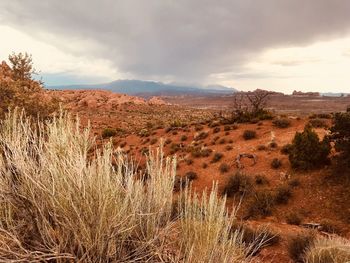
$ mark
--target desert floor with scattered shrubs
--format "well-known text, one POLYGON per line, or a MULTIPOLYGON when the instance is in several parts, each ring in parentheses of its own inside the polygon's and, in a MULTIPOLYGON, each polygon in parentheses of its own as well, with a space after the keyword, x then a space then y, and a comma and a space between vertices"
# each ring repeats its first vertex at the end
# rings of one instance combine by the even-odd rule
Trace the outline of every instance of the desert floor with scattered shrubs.
POLYGON ((181 190, 174 208, 174 191, 176 159, 164 158, 161 149, 149 154, 147 162, 147 177, 136 177, 136 168, 120 150, 113 150, 111 143, 107 143, 101 150, 92 151, 96 145, 87 128, 81 131, 78 120, 73 121, 69 115, 62 113, 51 121, 44 123, 32 121, 16 111, 11 113, 0 123, 0 143, 1 147, 0 164, 0 262, 41 262, 45 261, 68 262, 237 262, 248 262, 252 244, 245 244, 242 240, 240 230, 231 231, 235 221, 235 210, 228 214, 226 199, 218 197, 217 188, 213 187, 212 191, 199 197, 188 188, 181 190))

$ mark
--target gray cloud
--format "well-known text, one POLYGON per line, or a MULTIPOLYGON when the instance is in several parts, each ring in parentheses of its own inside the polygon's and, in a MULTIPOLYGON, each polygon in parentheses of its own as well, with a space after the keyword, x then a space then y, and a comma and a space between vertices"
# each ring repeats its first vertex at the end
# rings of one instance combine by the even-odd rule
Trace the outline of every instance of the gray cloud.
POLYGON ((110 60, 120 71, 128 73, 138 78, 148 78, 184 81, 204 80, 211 74, 226 72, 239 72, 246 61, 251 60, 260 52, 266 48, 299 45, 305 45, 316 40, 328 39, 347 34, 350 28, 350 1, 346 0, 198 0, 73 0, 49 0, 45 1, 29 0, 1 0, 0 5, 0 20, 2 24, 7 24, 40 38, 44 38, 47 32, 57 36, 57 38, 43 39, 65 49, 69 52, 82 54, 86 53, 93 58, 104 58, 110 60), (95 43, 91 46, 83 44, 79 47, 69 45, 77 40, 86 43, 95 43))

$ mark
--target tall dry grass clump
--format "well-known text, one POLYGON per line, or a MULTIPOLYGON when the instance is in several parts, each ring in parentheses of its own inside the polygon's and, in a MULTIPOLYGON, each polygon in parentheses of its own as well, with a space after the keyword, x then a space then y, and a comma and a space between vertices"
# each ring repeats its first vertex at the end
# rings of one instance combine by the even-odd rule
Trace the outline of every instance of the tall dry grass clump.
POLYGON ((350 262, 350 241, 346 239, 338 237, 331 237, 329 238, 320 238, 316 239, 313 243, 307 250, 305 253, 305 263, 341 263, 350 262))
POLYGON ((74 121, 69 115, 62 113, 52 120, 45 122, 36 122, 15 111, 9 113, 0 125, 0 261, 29 262, 50 261, 61 262, 246 262, 249 257, 246 252, 250 250, 242 243, 239 231, 232 231, 234 220, 234 212, 230 214, 226 211, 225 199, 220 199, 215 189, 207 196, 200 198, 186 189, 181 192, 177 219, 173 219, 173 193, 176 163, 175 159, 165 158, 160 149, 150 154, 147 164, 147 179, 136 176, 135 168, 120 151, 114 151, 111 144, 106 144, 101 150, 97 150, 94 139, 90 137, 89 129, 81 130, 78 120, 74 121))

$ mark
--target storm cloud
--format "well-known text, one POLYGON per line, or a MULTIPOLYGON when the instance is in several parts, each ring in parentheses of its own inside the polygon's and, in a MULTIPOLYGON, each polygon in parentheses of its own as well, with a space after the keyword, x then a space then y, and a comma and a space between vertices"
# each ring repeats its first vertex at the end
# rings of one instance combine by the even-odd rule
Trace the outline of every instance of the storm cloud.
POLYGON ((49 0, 45 1, 29 0, 1 0, 0 5, 0 22, 23 31, 73 54, 89 56, 92 64, 94 58, 108 60, 120 71, 137 78, 176 81, 192 81, 205 80, 210 75, 228 72, 239 72, 244 68, 244 64, 266 49, 282 47, 306 45, 318 40, 326 40, 347 35, 350 29, 350 1, 344 0, 214 0, 77 0, 49 0))

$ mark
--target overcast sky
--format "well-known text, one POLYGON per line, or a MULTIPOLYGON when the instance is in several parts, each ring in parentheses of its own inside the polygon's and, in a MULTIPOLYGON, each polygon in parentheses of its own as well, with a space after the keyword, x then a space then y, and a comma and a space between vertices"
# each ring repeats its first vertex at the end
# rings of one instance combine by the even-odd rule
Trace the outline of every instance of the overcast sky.
POLYGON ((27 51, 33 55, 34 63, 48 85, 79 83, 97 83, 120 79, 136 79, 183 83, 210 84, 221 84, 243 90, 252 90, 258 88, 287 92, 295 90, 317 91, 350 92, 350 0, 344 0, 90 0, 0 0, 0 59, 6 59, 10 52, 27 51))

